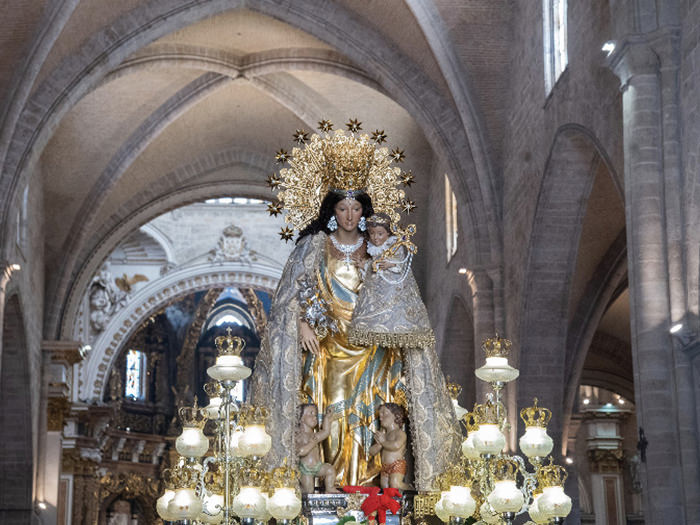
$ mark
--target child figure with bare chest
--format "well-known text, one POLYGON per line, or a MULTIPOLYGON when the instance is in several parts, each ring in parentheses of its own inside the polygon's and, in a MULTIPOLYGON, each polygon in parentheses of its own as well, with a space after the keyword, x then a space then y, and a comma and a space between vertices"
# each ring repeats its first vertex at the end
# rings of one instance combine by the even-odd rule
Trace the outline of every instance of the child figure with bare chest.
POLYGON ((296 441, 299 459, 300 482, 303 493, 313 493, 315 486, 315 478, 320 477, 324 478, 325 493, 336 493, 340 491, 334 486, 336 473, 332 465, 321 460, 320 444, 329 436, 333 419, 333 413, 331 409, 327 409, 323 419, 321 430, 316 433, 315 429, 318 425, 318 407, 314 404, 304 404, 299 407, 300 412, 299 423, 296 436, 296 441))
POLYGON ((398 489, 404 489, 411 488, 403 481, 408 467, 405 457, 406 451, 407 435, 402 429, 405 418, 404 409, 396 403, 385 403, 379 407, 378 413, 381 427, 379 431, 375 433, 375 443, 369 450, 370 455, 375 455, 381 452, 381 458, 382 466, 380 474, 380 487, 385 488, 390 487, 398 489))

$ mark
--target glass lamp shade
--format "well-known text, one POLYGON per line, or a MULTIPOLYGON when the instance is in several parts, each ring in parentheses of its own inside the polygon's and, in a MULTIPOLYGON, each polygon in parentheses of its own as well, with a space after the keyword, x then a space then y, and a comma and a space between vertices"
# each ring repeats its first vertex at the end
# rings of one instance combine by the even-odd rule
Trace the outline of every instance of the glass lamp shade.
POLYGON ((277 520, 292 520, 300 513, 302 504, 301 500, 297 495, 294 489, 286 487, 281 488, 277 488, 273 494, 268 500, 267 507, 270 514, 277 520))
POLYGON ((450 514, 446 511, 445 506, 446 497, 448 493, 447 491, 443 491, 441 497, 436 503, 434 508, 435 514, 440 520, 446 523, 450 520, 450 514))
POLYGON ((491 507, 488 501, 485 501, 480 507, 479 511, 482 521, 489 525, 501 524, 501 518, 499 514, 494 511, 491 507))
POLYGON ((545 457, 549 455, 553 448, 553 440, 547 433, 545 427, 529 426, 526 429, 525 434, 520 438, 519 443, 521 450, 528 458, 539 457, 545 457))
POLYGON ((202 511, 197 519, 201 522, 209 524, 221 524, 223 520, 224 516, 223 508, 224 504, 224 496, 219 494, 213 494, 204 496, 203 500, 202 511))
POLYGON ((231 433, 231 436, 229 449, 231 454, 235 457, 244 457, 240 448, 240 439, 243 434, 242 430, 239 429, 231 433))
POLYGON ((477 431, 472 431, 474 432, 470 432, 466 439, 462 442, 461 449, 463 456, 468 459, 479 459, 480 455, 474 444, 474 436, 477 431))
POLYGON ((481 424, 479 428, 474 434, 474 446, 480 454, 497 454, 502 451, 506 443, 505 437, 496 424, 481 424))
POLYGON ((524 501, 523 493, 519 490, 514 480, 502 480, 495 482, 493 491, 489 494, 487 498, 490 505, 497 513, 514 512, 518 512, 522 508, 524 501))
POLYGON ((256 424, 246 426, 239 440, 238 447, 242 456, 245 457, 254 456, 261 457, 268 453, 271 448, 272 443, 270 435, 266 433, 264 425, 256 424))
POLYGON ((210 400, 209 405, 204 408, 205 413, 207 418, 213 420, 220 419, 223 415, 220 411, 222 401, 221 397, 211 397, 210 400))
POLYGON ((490 383, 499 382, 506 383, 516 379, 519 375, 519 371, 508 364, 508 359, 505 357, 487 357, 484 365, 475 371, 475 375, 482 380, 490 383))
POLYGON ((165 521, 173 521, 177 518, 173 515, 171 515, 168 509, 168 505, 175 495, 175 491, 171 489, 166 489, 163 495, 157 500, 156 505, 156 509, 159 516, 165 521))
POLYGON ((540 494, 535 495, 532 503, 529 507, 528 512, 531 520, 537 525, 549 523, 549 518, 540 510, 539 505, 539 500, 543 494, 539 493, 540 494))
POLYGON ((266 500, 258 487, 243 486, 235 497, 232 504, 232 509, 234 513, 241 518, 247 518, 260 519, 266 512, 266 500))
POLYGON ((471 494, 470 488, 463 486, 451 486, 450 490, 447 494, 444 501, 444 508, 448 515, 466 519, 472 515, 476 509, 476 503, 471 494))
POLYGON ((563 487, 559 486, 552 486, 550 487, 545 487, 541 496, 538 502, 538 507, 545 516, 550 519, 558 517, 565 517, 570 513, 572 506, 571 498, 564 493, 563 487))
POLYGON ((173 497, 168 504, 168 512, 173 518, 171 521, 194 519, 198 517, 202 509, 202 501, 196 496, 194 488, 184 488, 176 491, 173 497))
POLYGON ((176 441, 176 449, 179 454, 185 457, 194 457, 198 458, 205 455, 209 447, 209 440, 204 434, 202 429, 197 427, 184 427, 182 432, 176 441))
POLYGON ((264 524, 269 522, 272 518, 272 515, 270 514, 269 503, 270 498, 267 492, 261 492, 262 495, 265 501, 265 509, 261 517, 259 517, 256 519, 264 524))
POLYGON ((234 355, 225 355, 217 356, 214 366, 207 368, 207 374, 212 378, 218 381, 237 381, 245 379, 251 375, 252 370, 248 367, 244 365, 240 356, 234 355))

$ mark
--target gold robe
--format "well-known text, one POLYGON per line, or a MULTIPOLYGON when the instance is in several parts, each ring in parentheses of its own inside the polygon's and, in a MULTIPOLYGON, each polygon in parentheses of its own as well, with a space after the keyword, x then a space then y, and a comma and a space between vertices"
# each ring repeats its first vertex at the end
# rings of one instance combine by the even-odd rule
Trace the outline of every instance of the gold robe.
POLYGON ((306 356, 302 384, 308 401, 317 404, 320 415, 330 406, 339 419, 333 422, 330 436, 323 444, 324 460, 335 467, 338 485, 357 485, 370 482, 379 472, 381 466, 378 457, 369 457, 369 451, 373 438, 372 433, 378 430, 376 414, 380 404, 393 401, 395 390, 405 388, 401 380, 401 358, 399 349, 387 349, 372 345, 363 347, 350 344, 348 340, 348 330, 362 281, 360 273, 354 265, 334 257, 328 248, 316 273, 316 281, 322 297, 328 304, 328 314, 338 324, 338 331, 329 334, 320 341, 321 351, 319 356, 306 356))

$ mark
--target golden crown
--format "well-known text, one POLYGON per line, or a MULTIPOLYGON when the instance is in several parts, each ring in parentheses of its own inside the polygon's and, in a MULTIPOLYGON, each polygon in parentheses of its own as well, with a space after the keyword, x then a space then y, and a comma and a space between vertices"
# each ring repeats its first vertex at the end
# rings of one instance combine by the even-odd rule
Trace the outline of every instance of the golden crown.
MULTIPOLYGON (((398 207, 404 205, 405 192, 398 187, 402 184, 409 185, 414 179, 405 175, 399 167, 392 166, 392 162, 401 162, 405 157, 403 151, 397 148, 391 152, 385 147, 377 147, 387 138, 383 132, 376 131, 371 137, 366 134, 359 134, 361 123, 355 119, 347 123, 348 131, 332 129, 332 124, 326 120, 319 122, 320 132, 311 136, 303 130, 297 130, 293 137, 300 147, 293 148, 291 154, 281 148, 276 155, 277 163, 290 165, 280 170, 279 175, 273 174, 268 179, 268 185, 274 190, 281 190, 277 196, 280 201, 268 207, 268 211, 274 215, 286 209, 285 222, 300 231, 316 218, 323 198, 328 191, 337 191, 351 198, 364 191, 371 198, 374 210, 388 214, 394 223, 399 220, 398 207)), ((281 234, 284 239, 291 239, 291 231, 287 226, 281 234)))
POLYGON ((475 431, 479 429, 479 419, 478 415, 474 412, 467 412, 463 417, 464 422, 468 432, 475 431))
POLYGON ((446 387, 449 394, 450 398, 454 400, 458 398, 463 388, 459 385, 450 381, 448 377, 448 381, 446 387))
POLYGON ((210 399, 216 397, 220 397, 223 392, 223 388, 221 384, 217 381, 211 381, 204 384, 203 389, 210 399))
POLYGON ((162 476, 165 487, 174 490, 188 488, 195 488, 199 479, 200 471, 185 465, 177 465, 169 469, 164 470, 162 476))
POLYGON ((549 465, 541 466, 538 470, 536 475, 538 488, 542 489, 546 487, 559 486, 563 486, 566 479, 567 479, 568 475, 564 467, 555 464, 554 465, 550 457, 550 461, 549 465))
POLYGON ((515 460, 508 458, 500 458, 494 462, 494 476, 497 481, 510 480, 515 481, 518 470, 518 465, 515 460))
POLYGON ((192 407, 186 406, 180 407, 178 410, 179 417, 183 427, 190 427, 203 428, 207 420, 204 411, 198 407, 197 395, 194 398, 194 403, 192 407))
POLYGON ((469 468, 468 469, 464 459, 464 457, 457 462, 449 465, 446 470, 437 476, 435 485, 442 491, 449 490, 451 486, 470 486, 472 482, 471 472, 469 468))
POLYGON ((543 407, 539 407, 537 398, 533 398, 533 406, 521 409, 520 416, 527 427, 539 427, 546 428, 552 416, 551 410, 543 407))
POLYGON ((497 334, 494 338, 489 338, 483 341, 482 347, 487 357, 508 357, 512 343, 509 339, 502 338, 497 334))
POLYGON ((227 327, 227 336, 219 336, 215 338, 215 343, 218 355, 239 355, 245 346, 245 341, 240 337, 231 335, 231 328, 227 327))
POLYGON ((490 400, 483 404, 474 404, 474 413, 478 424, 499 424, 499 406, 490 400))
POLYGON ((299 479, 299 473, 295 467, 288 466, 287 458, 285 458, 282 466, 275 468, 271 471, 271 475, 270 479, 272 488, 296 487, 299 479))
POLYGON ((239 424, 243 426, 252 425, 264 425, 269 415, 269 409, 263 406, 258 406, 245 403, 241 405, 239 413, 239 424))

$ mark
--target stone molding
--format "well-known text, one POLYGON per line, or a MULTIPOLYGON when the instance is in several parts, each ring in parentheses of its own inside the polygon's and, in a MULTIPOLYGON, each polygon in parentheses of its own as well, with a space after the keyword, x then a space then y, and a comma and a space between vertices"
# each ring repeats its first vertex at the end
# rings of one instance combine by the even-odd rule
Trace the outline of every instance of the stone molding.
POLYGON ((215 287, 234 286, 252 287, 274 293, 283 268, 262 261, 254 266, 231 262, 218 265, 207 263, 175 270, 138 291, 124 308, 116 313, 104 330, 96 340, 88 357, 80 366, 78 399, 85 402, 98 401, 102 398, 112 364, 123 345, 149 315, 171 302, 190 293, 215 287))

